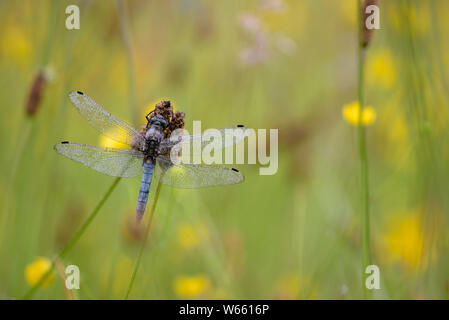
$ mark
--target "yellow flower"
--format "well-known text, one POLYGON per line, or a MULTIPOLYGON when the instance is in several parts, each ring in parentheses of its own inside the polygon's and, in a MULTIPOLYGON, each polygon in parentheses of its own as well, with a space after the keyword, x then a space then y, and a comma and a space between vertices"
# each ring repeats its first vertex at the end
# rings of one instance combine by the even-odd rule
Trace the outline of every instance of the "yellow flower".
MULTIPOLYGON (((115 141, 117 140, 112 139, 105 135, 101 135, 100 138, 100 142, 99 140, 100 146, 101 146, 105 148, 129 148, 129 146, 125 144, 115 141)), ((115 129, 113 134, 110 135, 114 136, 118 136, 121 134, 126 135, 126 131, 120 128, 116 128, 118 129, 115 129)), ((106 134, 108 134, 107 131, 106 134)))
POLYGON ((189 224, 183 224, 178 228, 177 235, 178 243, 179 243, 181 247, 187 250, 190 250, 198 246, 201 242, 202 238, 198 231, 197 231, 195 227, 189 224))
MULTIPOLYGON (((349 104, 344 105, 342 111, 343 116, 346 121, 352 125, 358 126, 360 114, 360 105, 358 101, 356 101, 349 104)), ((370 125, 375 122, 376 118, 376 111, 370 106, 365 106, 362 113, 361 119, 362 125, 366 126, 370 125)))
MULTIPOLYGON (((51 261, 44 257, 37 257, 35 261, 26 266, 25 271, 25 277, 27 282, 31 287, 35 286, 46 273, 50 270, 51 266, 51 261)), ((41 287, 43 288, 48 287, 52 283, 54 278, 53 274, 51 274, 42 282, 41 287)))
POLYGON ((191 299, 196 298, 200 296, 206 292, 210 287, 210 282, 209 278, 205 275, 197 275, 195 276, 180 276, 175 279, 174 284, 174 290, 177 295, 181 298, 191 299))
POLYGON ((388 49, 383 49, 375 52, 367 59, 366 72, 366 80, 368 85, 372 86, 376 86, 385 89, 391 89, 395 83, 397 76, 396 65, 391 53, 388 49))
POLYGON ((419 269, 422 265, 424 253, 424 239, 421 220, 419 214, 415 213, 407 214, 403 217, 394 221, 389 230, 385 233, 383 238, 385 251, 385 256, 390 263, 401 263, 407 270, 411 271, 419 269))
POLYGON ((11 60, 20 65, 26 65, 29 61, 32 48, 29 37, 24 33, 22 29, 12 25, 7 26, 4 34, 1 38, 1 43, 0 47, 2 55, 7 59, 11 60))

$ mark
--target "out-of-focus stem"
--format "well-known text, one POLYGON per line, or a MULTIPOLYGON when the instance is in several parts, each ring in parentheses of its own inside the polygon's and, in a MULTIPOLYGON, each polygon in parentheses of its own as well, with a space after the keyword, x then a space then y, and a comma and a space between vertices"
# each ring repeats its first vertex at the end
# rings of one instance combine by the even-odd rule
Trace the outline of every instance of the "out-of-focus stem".
POLYGON ((357 52, 358 62, 358 97, 360 108, 358 126, 359 154, 360 161, 361 189, 360 197, 361 203, 361 234, 362 256, 362 286, 365 300, 370 298, 370 292, 365 283, 365 271, 367 266, 371 264, 370 230, 370 221, 369 188, 368 158, 367 153, 365 128, 362 122, 362 116, 364 108, 364 69, 365 49, 362 44, 363 18, 362 8, 360 0, 357 0, 358 34, 357 52))
POLYGON ((65 295, 67 300, 75 300, 75 297, 72 291, 73 290, 68 289, 65 284, 67 279, 65 272, 63 263, 58 259, 54 259, 55 267, 63 285, 65 295))

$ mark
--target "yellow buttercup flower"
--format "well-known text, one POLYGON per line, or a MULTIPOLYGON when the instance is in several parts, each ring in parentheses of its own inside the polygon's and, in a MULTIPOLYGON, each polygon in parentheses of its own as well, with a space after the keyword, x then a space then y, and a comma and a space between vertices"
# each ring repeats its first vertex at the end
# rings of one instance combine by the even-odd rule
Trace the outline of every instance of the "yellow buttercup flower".
POLYGON ((391 89, 395 83, 397 78, 396 64, 391 53, 388 49, 383 49, 374 52, 367 60, 366 69, 366 80, 368 85, 378 87, 385 89, 391 89))
MULTIPOLYGON (((51 262, 48 258, 42 257, 37 257, 35 261, 25 267, 25 278, 28 284, 32 287, 36 285, 46 273, 50 270, 51 266, 51 262)), ((54 278, 53 274, 51 274, 42 282, 41 287, 43 288, 47 287, 53 282, 54 278)))
POLYGON ((191 299, 196 298, 200 296, 206 292, 210 287, 210 280, 208 276, 204 275, 197 275, 195 276, 180 276, 175 279, 174 284, 174 290, 177 295, 181 298, 191 299))
MULTIPOLYGON (((101 147, 108 148, 129 148, 129 146, 125 144, 115 141, 117 140, 112 139, 105 135, 101 135, 99 143, 101 147)), ((121 134, 125 135, 127 134, 124 129, 118 128, 114 130, 114 132, 113 136, 118 136, 121 134)), ((108 134, 107 131, 106 134, 108 134)))
POLYGON ((408 214, 392 223, 390 228, 385 233, 383 238, 384 246, 384 255, 387 259, 389 263, 401 263, 408 271, 415 271, 422 267, 424 252, 424 247, 425 241, 420 216, 416 212, 411 214, 408 214))
POLYGON ((11 25, 6 28, 4 35, 1 38, 0 49, 2 54, 6 59, 11 60, 20 65, 26 65, 29 61, 32 49, 32 45, 28 36, 24 33, 22 29, 12 25, 11 25))
POLYGON ((201 243, 202 239, 202 238, 200 234, 196 229, 195 227, 189 224, 183 224, 178 228, 177 235, 178 243, 183 249, 190 250, 196 247, 201 243))
MULTIPOLYGON (((359 122, 360 114, 360 105, 358 101, 356 101, 349 104, 344 105, 342 111, 343 116, 346 121, 352 125, 358 126, 359 122)), ((361 117, 361 121, 362 125, 366 126, 370 125, 375 122, 377 116, 375 110, 370 106, 365 106, 362 113, 361 117)))

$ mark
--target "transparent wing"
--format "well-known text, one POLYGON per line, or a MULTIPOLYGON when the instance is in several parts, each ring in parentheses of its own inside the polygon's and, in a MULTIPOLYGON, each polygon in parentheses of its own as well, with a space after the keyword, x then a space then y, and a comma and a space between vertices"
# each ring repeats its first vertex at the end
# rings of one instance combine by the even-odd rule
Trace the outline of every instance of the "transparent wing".
POLYGON ((251 130, 242 125, 237 125, 239 126, 212 130, 206 130, 203 134, 185 135, 172 136, 171 138, 163 140, 160 144, 160 154, 167 154, 175 145, 178 150, 185 147, 190 149, 192 154, 201 153, 203 148, 207 145, 212 142, 223 149, 227 148, 244 140, 251 132, 251 130), (194 146, 197 142, 201 147, 199 150, 194 146))
POLYGON ((144 138, 137 130, 125 122, 118 119, 105 110, 89 97, 80 91, 74 91, 69 94, 70 100, 80 113, 96 130, 114 140, 118 142, 123 143, 138 148, 143 145, 144 138))
POLYGON ((80 163, 99 172, 112 176, 119 177, 133 177, 142 173, 142 167, 143 155, 141 152, 131 149, 124 149, 102 148, 81 144, 63 142, 59 144, 56 144, 54 148, 56 152, 80 163))
POLYGON ((161 177, 161 182, 164 184, 179 188, 197 188, 228 185, 240 183, 244 181, 244 177, 237 169, 213 165, 191 164, 173 164, 169 157, 159 156, 157 159, 157 169, 156 176, 161 177))

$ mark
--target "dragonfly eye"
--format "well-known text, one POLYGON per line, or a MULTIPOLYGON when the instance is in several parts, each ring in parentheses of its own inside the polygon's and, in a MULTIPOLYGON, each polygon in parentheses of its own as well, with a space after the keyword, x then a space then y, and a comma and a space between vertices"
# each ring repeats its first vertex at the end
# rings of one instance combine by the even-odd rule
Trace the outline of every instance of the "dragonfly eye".
POLYGON ((163 116, 159 114, 149 119, 148 124, 151 125, 160 125, 164 130, 167 126, 167 123, 163 117, 163 116))

